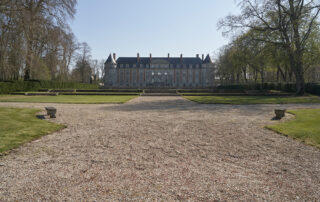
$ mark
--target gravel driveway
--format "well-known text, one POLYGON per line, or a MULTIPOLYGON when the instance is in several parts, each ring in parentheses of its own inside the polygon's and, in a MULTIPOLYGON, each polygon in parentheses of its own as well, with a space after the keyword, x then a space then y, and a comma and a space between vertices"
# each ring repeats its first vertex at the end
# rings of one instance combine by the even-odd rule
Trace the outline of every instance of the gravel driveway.
MULTIPOLYGON (((0 103, 0 106, 29 107, 42 108, 46 106, 55 106, 58 110, 56 122, 68 125, 66 129, 46 136, 38 140, 28 143, 0 158, 0 201, 50 200, 99 201, 109 200, 134 201, 141 201, 159 199, 163 201, 179 201, 249 200, 286 201, 290 200, 303 201, 315 201, 320 199, 320 150, 265 129, 262 126, 272 123, 273 111, 278 105, 205 105, 197 104, 180 97, 139 97, 125 104, 87 105, 59 104, 0 103)), ((320 108, 320 104, 302 105, 286 105, 285 108, 320 108)))

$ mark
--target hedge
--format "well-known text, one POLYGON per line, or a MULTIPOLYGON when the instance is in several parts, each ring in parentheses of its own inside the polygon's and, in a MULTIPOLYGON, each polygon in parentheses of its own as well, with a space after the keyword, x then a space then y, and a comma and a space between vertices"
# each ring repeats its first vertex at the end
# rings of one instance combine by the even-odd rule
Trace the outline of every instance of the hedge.
MULTIPOLYGON (((289 92, 295 92, 296 90, 296 84, 294 83, 265 83, 261 84, 250 84, 242 85, 244 84, 238 85, 222 85, 216 87, 219 89, 228 89, 247 90, 277 90, 289 92)), ((320 95, 320 83, 306 83, 305 87, 305 91, 308 93, 318 95, 320 95)))
POLYGON ((311 94, 320 95, 320 83, 307 83, 305 89, 306 87, 306 92, 310 93, 311 94))
MULTIPOLYGON (((40 81, 36 80, 28 81, 24 81, 18 80, 20 81, 12 81, 0 82, 0 94, 9 94, 15 92, 38 91, 42 89, 82 89, 91 90, 99 88, 98 84, 76 83, 70 82, 48 81, 40 81)), ((279 90, 289 92, 295 92, 296 88, 295 83, 262 83, 264 84, 230 85, 221 85, 214 88, 219 90, 216 92, 220 92, 222 90, 229 92, 236 92, 246 90, 279 90)), ((320 95, 320 83, 307 83, 305 86, 306 92, 311 94, 320 95)), ((202 92, 215 91, 214 89, 208 90, 210 89, 198 89, 202 92)), ((109 90, 117 92, 116 88, 115 90, 109 90)), ((196 89, 191 91, 197 91, 196 89)))
POLYGON ((77 83, 69 82, 49 81, 39 81, 35 80, 29 81, 24 81, 18 80, 20 81, 12 81, 0 82, 0 94, 9 94, 15 92, 36 91, 37 91, 41 89, 90 89, 97 89, 99 88, 98 84, 77 83))

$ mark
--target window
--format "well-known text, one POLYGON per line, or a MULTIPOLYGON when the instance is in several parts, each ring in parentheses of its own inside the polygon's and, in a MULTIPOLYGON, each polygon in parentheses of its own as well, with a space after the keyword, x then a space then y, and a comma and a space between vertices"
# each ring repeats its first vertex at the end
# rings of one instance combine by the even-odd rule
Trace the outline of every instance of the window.
POLYGON ((120 68, 123 68, 125 66, 122 64, 120 64, 120 68))
POLYGON ((136 68, 136 64, 133 64, 133 68, 136 68))
POLYGON ((126 64, 126 68, 129 68, 129 64, 126 64))

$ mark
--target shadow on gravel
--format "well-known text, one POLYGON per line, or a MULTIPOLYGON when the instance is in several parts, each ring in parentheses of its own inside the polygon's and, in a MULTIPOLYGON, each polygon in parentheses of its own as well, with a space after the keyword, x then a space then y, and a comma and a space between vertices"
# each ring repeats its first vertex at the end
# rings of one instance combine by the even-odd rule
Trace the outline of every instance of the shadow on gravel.
POLYGON ((121 111, 146 111, 153 110, 178 111, 193 110, 197 109, 201 109, 203 107, 199 107, 199 104, 191 102, 191 101, 181 99, 171 100, 172 99, 164 100, 159 100, 151 101, 133 102, 129 103, 120 105, 106 106, 102 108, 106 110, 121 111))
POLYGON ((238 105, 216 104, 198 104, 198 103, 183 99, 161 99, 157 100, 143 100, 139 102, 133 102, 125 104, 119 105, 114 105, 106 106, 102 107, 102 110, 119 111, 129 112, 142 111, 153 111, 176 112, 181 112, 185 111, 194 112, 200 112, 198 111, 217 113, 230 113, 228 112, 236 113, 247 116, 253 116, 262 113, 267 113, 273 111, 276 106, 256 105, 238 105))

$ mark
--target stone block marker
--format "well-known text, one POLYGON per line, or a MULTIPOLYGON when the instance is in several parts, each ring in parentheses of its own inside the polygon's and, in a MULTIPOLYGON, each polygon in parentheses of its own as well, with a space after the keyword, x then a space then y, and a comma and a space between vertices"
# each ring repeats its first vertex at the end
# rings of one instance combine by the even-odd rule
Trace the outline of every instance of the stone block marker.
POLYGON ((284 117, 285 115, 286 109, 275 109, 276 119, 280 119, 284 117))
POLYGON ((51 119, 52 118, 56 118, 56 116, 55 115, 57 110, 55 109, 57 108, 51 107, 45 107, 46 111, 47 111, 47 115, 49 115, 51 119))

